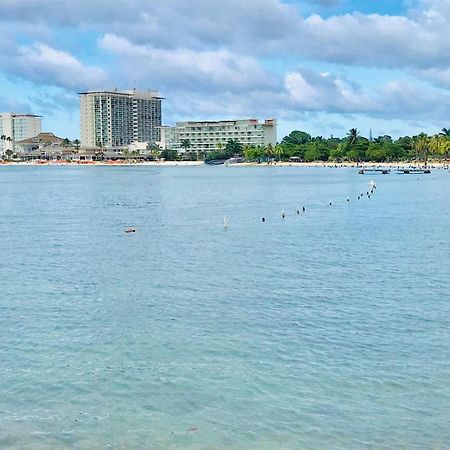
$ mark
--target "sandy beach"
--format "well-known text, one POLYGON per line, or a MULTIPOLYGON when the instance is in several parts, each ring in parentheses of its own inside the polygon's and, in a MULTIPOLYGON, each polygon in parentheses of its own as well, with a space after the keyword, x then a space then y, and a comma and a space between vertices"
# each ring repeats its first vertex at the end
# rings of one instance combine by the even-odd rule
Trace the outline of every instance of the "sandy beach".
MULTIPOLYGON (((422 168, 424 164, 412 162, 385 162, 381 163, 373 162, 358 163, 350 162, 343 162, 341 163, 324 161, 308 162, 282 162, 265 163, 249 162, 234 164, 226 164, 225 167, 314 167, 337 168, 346 168, 350 167, 359 168, 389 168, 393 169, 402 168, 422 168)), ((104 162, 92 161, 71 162, 67 161, 30 161, 26 162, 4 161, 0 161, 0 166, 75 166, 158 166, 162 167, 173 166, 182 166, 186 167, 203 165, 204 161, 147 161, 131 162, 109 161, 104 162)), ((449 168, 450 162, 434 161, 428 161, 428 168, 444 169, 449 168)))

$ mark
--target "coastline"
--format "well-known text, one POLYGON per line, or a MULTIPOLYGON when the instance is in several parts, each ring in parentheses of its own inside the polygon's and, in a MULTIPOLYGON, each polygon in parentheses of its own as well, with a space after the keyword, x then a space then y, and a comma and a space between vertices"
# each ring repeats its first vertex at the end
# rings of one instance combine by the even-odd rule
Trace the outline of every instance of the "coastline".
MULTIPOLYGON (((392 169, 403 168, 422 168, 423 164, 415 162, 373 162, 366 162, 362 164, 353 162, 331 162, 327 161, 313 162, 289 162, 274 162, 270 164, 265 163, 249 162, 234 164, 225 164, 224 167, 313 167, 336 168, 388 168, 392 169)), ((177 166, 188 167, 204 165, 204 161, 153 161, 131 162, 100 162, 96 161, 80 162, 56 161, 35 161, 7 162, 0 162, 0 167, 5 166, 11 167, 12 166, 111 166, 115 167, 120 166, 157 166, 162 167, 177 166)), ((429 161, 427 166, 432 169, 444 169, 450 167, 450 162, 439 162, 429 161)))

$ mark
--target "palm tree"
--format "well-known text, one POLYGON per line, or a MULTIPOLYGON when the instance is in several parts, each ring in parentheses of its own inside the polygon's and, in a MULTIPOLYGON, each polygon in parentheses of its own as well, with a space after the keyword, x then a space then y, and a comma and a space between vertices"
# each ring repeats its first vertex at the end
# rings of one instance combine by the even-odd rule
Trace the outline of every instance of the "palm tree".
POLYGON ((3 141, 2 146, 3 151, 5 146, 4 140, 5 141, 6 139, 6 135, 2 134, 4 135, 1 135, 1 140, 3 141))
POLYGON ((434 151, 436 153, 443 156, 446 160, 449 150, 450 150, 450 135, 447 136, 447 135, 443 133, 439 133, 439 134, 432 137, 429 143, 429 145, 430 149, 434 151))
POLYGON ((430 146, 430 138, 424 133, 420 133, 416 138, 414 143, 414 147, 416 151, 416 155, 422 153, 423 155, 424 165, 426 168, 427 164, 428 154, 430 146))
POLYGON ((269 160, 273 157, 274 153, 274 149, 271 143, 269 143, 265 148, 265 152, 268 160, 269 160))
POLYGON ((64 147, 68 147, 71 143, 71 141, 67 138, 65 138, 62 142, 64 146, 64 147))
MULTIPOLYGON (((275 144, 274 152, 278 157, 278 161, 281 161, 282 156, 283 152, 283 147, 281 145, 277 144, 276 146, 275 144)), ((270 143, 269 145, 271 145, 270 143)))
POLYGON ((229 157, 237 155, 238 155, 242 153, 242 144, 238 141, 234 139, 229 139, 226 145, 225 150, 228 158, 229 157))
POLYGON ((11 143, 13 143, 13 138, 9 137, 7 137, 6 140, 9 144, 8 143, 8 148, 7 153, 10 157, 14 152, 13 151, 13 146, 14 148, 13 144, 11 149, 11 143))
POLYGON ((445 136, 450 137, 450 128, 443 128, 441 132, 442 133, 438 133, 442 136, 445 136))
POLYGON ((8 142, 8 147, 5 153, 7 157, 7 159, 10 159, 14 152, 13 151, 11 148, 11 144, 9 143, 13 142, 13 139, 9 136, 4 139, 8 142))
POLYGON ((157 145, 153 145, 151 148, 151 153, 152 157, 156 160, 160 160, 159 159, 161 155, 162 149, 157 145))
POLYGON ((360 133, 359 132, 356 128, 351 128, 347 134, 348 140, 350 146, 354 144, 356 141, 360 133))
POLYGON ((191 144, 189 140, 187 139, 182 139, 180 143, 182 147, 182 149, 183 147, 186 153, 191 146, 191 144))
POLYGON ((73 142, 74 146, 75 144, 76 150, 79 150, 80 145, 80 141, 77 139, 76 138, 73 142))
POLYGON ((450 137, 444 136, 442 140, 441 147, 441 152, 442 152, 445 159, 447 160, 449 152, 450 152, 450 137))

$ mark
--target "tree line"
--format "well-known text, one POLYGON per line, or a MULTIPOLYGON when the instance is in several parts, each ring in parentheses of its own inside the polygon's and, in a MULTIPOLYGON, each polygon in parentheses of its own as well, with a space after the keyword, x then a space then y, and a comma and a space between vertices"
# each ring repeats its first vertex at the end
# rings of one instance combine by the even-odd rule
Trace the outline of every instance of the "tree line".
MULTIPOLYGON (((355 128, 351 128, 344 138, 318 136, 314 137, 306 132, 297 130, 293 131, 282 139, 277 145, 257 146, 243 145, 235 140, 230 140, 215 151, 204 154, 189 154, 190 142, 182 142, 188 157, 192 159, 205 159, 206 161, 216 159, 225 159, 236 156, 243 156, 246 160, 261 162, 270 160, 287 161, 292 160, 310 162, 314 161, 351 162, 388 162, 414 160, 426 163, 431 157, 439 159, 448 158, 450 151, 450 129, 444 128, 440 133, 430 136, 424 133, 414 136, 406 136, 395 139, 388 135, 384 135, 373 138, 366 138, 355 128)), ((163 151, 161 156, 175 157, 175 153, 164 155, 168 151, 163 151)))

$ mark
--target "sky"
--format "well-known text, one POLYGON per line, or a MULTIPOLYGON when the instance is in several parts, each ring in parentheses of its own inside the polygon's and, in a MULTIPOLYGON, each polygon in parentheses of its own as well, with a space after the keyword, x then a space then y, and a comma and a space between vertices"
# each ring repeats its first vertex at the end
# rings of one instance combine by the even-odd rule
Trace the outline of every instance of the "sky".
POLYGON ((0 110, 43 115, 43 129, 71 139, 79 138, 79 91, 104 89, 153 89, 163 97, 163 125, 174 125, 176 121, 260 118, 278 119, 278 141, 293 130, 304 130, 314 136, 344 136, 350 128, 357 128, 367 137, 371 128, 374 136, 388 134, 394 137, 417 134, 423 131, 433 134, 450 125, 450 0, 131 0, 0 0, 0 110))

